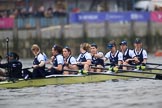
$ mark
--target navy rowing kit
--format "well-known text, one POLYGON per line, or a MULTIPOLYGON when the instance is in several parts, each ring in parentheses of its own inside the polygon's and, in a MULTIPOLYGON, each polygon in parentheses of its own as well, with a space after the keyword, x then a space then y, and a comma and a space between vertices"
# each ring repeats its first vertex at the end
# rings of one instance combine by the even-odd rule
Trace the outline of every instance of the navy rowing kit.
MULTIPOLYGON (((93 56, 92 57, 92 64, 96 65, 94 66, 100 65, 104 67, 104 60, 101 58, 97 58, 93 56)), ((103 53, 101 52, 96 53, 98 54, 102 54, 103 56, 103 53)))
POLYGON ((146 50, 142 49, 138 52, 134 49, 134 52, 136 56, 140 62, 135 65, 139 65, 144 61, 142 60, 147 59, 147 54, 146 50))
MULTIPOLYGON (((53 67, 58 67, 58 65, 62 65, 63 67, 64 63, 64 60, 62 55, 60 54, 59 54, 55 56, 53 63, 53 67)), ((57 69, 53 68, 51 70, 51 74, 63 74, 63 71, 55 70, 57 69)))
MULTIPOLYGON (((33 69, 32 78, 38 78, 45 77, 46 73, 45 68, 45 64, 44 66, 33 69)), ((45 63, 45 58, 42 53, 40 53, 34 58, 33 65, 39 65, 41 61, 44 61, 45 63)))
MULTIPOLYGON (((80 62, 86 62, 88 60, 92 60, 92 57, 90 53, 86 52, 84 53, 82 53, 78 56, 77 61, 80 62)), ((83 69, 85 67, 82 65, 76 65, 80 68, 78 69, 83 69)))
POLYGON ((70 55, 65 61, 69 64, 76 64, 76 59, 72 56, 70 55))
POLYGON ((123 54, 117 50, 115 54, 113 55, 111 51, 110 50, 107 54, 106 52, 105 58, 109 59, 109 60, 111 64, 111 66, 116 66, 118 63, 118 61, 123 61, 123 54))
MULTIPOLYGON (((127 59, 131 59, 135 57, 136 56, 134 52, 132 52, 134 51, 130 49, 126 49, 126 50, 123 54, 123 61, 126 61, 127 59)), ((129 61, 128 64, 133 64, 133 61, 129 61)))

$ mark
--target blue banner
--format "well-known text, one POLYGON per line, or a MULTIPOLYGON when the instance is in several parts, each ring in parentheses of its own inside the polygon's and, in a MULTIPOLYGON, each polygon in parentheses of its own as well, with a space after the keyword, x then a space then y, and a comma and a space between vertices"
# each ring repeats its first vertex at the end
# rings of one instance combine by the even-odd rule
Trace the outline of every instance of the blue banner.
POLYGON ((133 20, 137 21, 141 21, 144 22, 149 20, 150 18, 150 13, 148 12, 86 12, 84 13, 70 13, 69 22, 71 23, 75 23, 90 22, 101 22, 108 21, 113 22, 126 21, 128 22, 133 20))

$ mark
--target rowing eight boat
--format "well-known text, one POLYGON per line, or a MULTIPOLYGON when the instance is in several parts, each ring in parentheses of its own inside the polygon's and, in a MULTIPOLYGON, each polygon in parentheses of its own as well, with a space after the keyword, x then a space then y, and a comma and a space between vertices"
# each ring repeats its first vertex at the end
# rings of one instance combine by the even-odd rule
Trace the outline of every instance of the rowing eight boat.
MULTIPOLYGON (((30 79, 28 80, 20 79, 14 82, 10 81, 11 82, 5 81, 0 82, 0 88, 15 88, 32 87, 37 87, 49 85, 53 85, 70 84, 85 83, 100 82, 109 80, 118 79, 122 79, 137 78, 154 79, 155 79, 155 74, 150 74, 140 73, 132 73, 131 71, 129 72, 118 73, 114 73, 98 72, 99 73, 93 72, 87 72, 90 74, 86 75, 54 75, 46 76, 46 78, 38 79, 30 79)), ((150 73, 159 73, 162 71, 158 70, 151 70, 150 73)))

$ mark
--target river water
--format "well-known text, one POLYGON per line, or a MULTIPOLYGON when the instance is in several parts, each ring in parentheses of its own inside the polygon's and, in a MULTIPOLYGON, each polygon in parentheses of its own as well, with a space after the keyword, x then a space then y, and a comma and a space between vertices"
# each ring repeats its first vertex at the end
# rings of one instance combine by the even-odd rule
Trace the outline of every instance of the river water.
MULTIPOLYGON (((128 80, 121 80, 114 82, 115 81, 110 81, 94 83, 81 84, 63 85, 53 85, 41 87, 34 87, 19 89, 1 89, 0 92, 0 108, 37 108, 35 107, 42 108, 111 108, 162 108, 162 80, 139 79, 138 79, 132 79, 128 80)), ((162 57, 158 57, 150 56, 149 57, 148 61, 151 62, 162 63, 162 57)), ((30 66, 30 64, 31 60, 23 60, 25 66, 30 66)))

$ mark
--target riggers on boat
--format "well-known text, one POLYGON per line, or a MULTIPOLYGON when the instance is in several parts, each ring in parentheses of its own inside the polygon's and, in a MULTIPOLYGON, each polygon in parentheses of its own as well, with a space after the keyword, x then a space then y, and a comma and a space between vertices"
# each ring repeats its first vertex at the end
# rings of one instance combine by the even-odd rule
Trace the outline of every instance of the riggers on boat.
POLYGON ((15 88, 32 87, 37 87, 49 85, 54 85, 71 84, 86 83, 101 82, 109 80, 118 79, 126 79, 133 78, 150 79, 154 79, 158 78, 156 76, 158 75, 159 78, 157 79, 162 79, 161 73, 162 71, 158 70, 152 70, 150 71, 146 71, 148 72, 147 74, 143 72, 143 73, 138 72, 140 71, 129 71, 119 73, 107 72, 87 72, 87 74, 79 75, 50 75, 45 77, 47 78, 37 79, 27 79, 29 80, 20 79, 13 82, 14 81, 4 81, 0 82, 0 88, 2 89, 7 88, 11 88, 11 89, 15 88), (158 72, 160 74, 157 74, 158 72))

